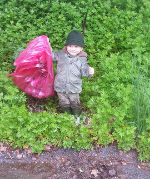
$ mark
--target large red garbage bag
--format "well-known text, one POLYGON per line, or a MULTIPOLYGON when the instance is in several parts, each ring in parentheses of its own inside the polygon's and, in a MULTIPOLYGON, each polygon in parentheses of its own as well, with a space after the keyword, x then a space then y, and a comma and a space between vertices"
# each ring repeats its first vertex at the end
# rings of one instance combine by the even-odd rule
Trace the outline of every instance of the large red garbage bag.
POLYGON ((22 51, 19 55, 14 64, 16 67, 14 73, 8 75, 13 77, 12 79, 14 82, 16 86, 29 95, 30 95, 36 98, 45 98, 50 97, 55 95, 54 88, 54 76, 52 60, 52 55, 51 48, 50 46, 48 37, 44 35, 43 35, 34 39, 28 43, 27 48, 22 51))

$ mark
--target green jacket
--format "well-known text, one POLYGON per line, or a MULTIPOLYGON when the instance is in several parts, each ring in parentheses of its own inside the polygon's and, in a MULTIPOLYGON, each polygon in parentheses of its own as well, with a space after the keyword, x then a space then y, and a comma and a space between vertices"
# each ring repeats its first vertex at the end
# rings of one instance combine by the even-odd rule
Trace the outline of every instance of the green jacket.
POLYGON ((67 93, 80 93, 82 90, 82 82, 81 77, 88 77, 90 76, 88 70, 89 68, 86 57, 88 55, 84 52, 82 52, 78 55, 74 57, 69 55, 66 51, 65 49, 55 52, 53 52, 53 61, 57 61, 57 67, 55 79, 54 84, 54 89, 56 92, 67 93))

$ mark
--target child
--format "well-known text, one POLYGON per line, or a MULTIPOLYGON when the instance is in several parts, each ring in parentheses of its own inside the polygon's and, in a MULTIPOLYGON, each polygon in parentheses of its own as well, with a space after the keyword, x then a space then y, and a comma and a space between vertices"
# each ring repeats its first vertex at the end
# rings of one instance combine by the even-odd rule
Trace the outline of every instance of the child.
POLYGON ((82 90, 82 82, 81 77, 89 77, 93 75, 94 73, 94 68, 89 67, 86 59, 87 55, 84 51, 83 53, 83 47, 85 47, 84 42, 84 40, 82 34, 78 31, 75 30, 70 32, 67 38, 64 49, 53 53, 53 61, 57 61, 57 67, 55 79, 54 84, 54 88, 57 93, 59 100, 59 104, 62 110, 62 112, 66 112, 69 114, 77 115, 79 116, 81 112, 80 102, 79 98, 79 94, 82 90))

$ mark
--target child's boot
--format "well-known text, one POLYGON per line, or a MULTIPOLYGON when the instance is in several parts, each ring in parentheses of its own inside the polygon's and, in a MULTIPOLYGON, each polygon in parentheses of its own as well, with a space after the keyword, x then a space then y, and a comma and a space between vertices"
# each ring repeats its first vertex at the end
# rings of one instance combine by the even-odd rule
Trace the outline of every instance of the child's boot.
POLYGON ((66 111, 67 114, 71 114, 71 108, 69 107, 65 108, 62 108, 62 112, 65 113, 66 111))
POLYGON ((76 108, 72 109, 72 114, 75 116, 79 117, 81 113, 81 109, 77 109, 76 108))

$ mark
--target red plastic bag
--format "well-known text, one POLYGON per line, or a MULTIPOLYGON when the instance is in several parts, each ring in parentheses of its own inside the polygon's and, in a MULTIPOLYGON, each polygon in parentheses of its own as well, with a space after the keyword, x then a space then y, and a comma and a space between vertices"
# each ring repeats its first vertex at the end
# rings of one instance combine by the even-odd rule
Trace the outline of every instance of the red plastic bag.
POLYGON ((55 95, 54 88, 54 76, 52 60, 52 55, 51 48, 50 46, 48 37, 44 35, 43 35, 36 38, 29 42, 27 48, 22 51, 19 55, 14 64, 16 67, 14 73, 8 75, 13 77, 12 79, 14 82, 16 86, 29 95, 30 95, 37 98, 45 98, 50 97, 55 95))

